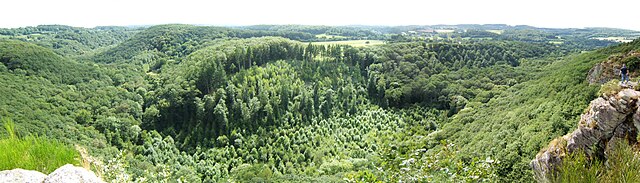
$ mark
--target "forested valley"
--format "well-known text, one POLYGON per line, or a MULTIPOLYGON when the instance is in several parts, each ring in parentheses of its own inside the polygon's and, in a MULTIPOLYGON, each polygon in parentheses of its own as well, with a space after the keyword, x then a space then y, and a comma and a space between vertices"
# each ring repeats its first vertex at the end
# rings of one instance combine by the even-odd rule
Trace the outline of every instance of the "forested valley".
MULTIPOLYGON (((53 139, 69 147, 88 151, 77 157, 107 182, 484 182, 534 182, 529 162, 549 141, 572 130, 589 102, 599 96, 600 85, 589 83, 586 78, 591 68, 613 56, 640 50, 639 32, 609 28, 555 29, 501 25, 401 26, 337 26, 269 25, 222 27, 171 24, 146 27, 105 27, 85 28, 51 25, 0 30, 0 118, 15 123, 15 133, 21 137, 35 136, 53 139), (624 43, 598 38, 625 37, 624 43), (364 41, 356 45, 348 42, 364 41)), ((638 57, 621 61, 637 68, 638 57)), ((12 134, 11 130, 1 129, 0 139, 12 134)))

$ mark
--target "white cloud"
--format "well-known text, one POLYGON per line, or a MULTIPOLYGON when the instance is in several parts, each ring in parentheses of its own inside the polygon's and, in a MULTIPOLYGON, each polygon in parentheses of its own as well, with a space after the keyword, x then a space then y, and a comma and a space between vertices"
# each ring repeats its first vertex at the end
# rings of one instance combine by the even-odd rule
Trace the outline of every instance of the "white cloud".
POLYGON ((12 27, 33 26, 41 24, 60 24, 87 27, 102 25, 144 25, 174 23, 223 25, 277 24, 349 25, 354 24, 379 25, 419 25, 442 24, 478 24, 501 23, 513 25, 529 25, 541 27, 613 27, 640 30, 640 21, 635 21, 640 15, 634 8, 640 7, 640 2, 636 1, 612 0, 600 2, 547 0, 525 1, 514 1, 492 0, 483 1, 473 0, 445 0, 429 1, 397 0, 379 1, 341 0, 307 1, 279 0, 272 1, 250 0, 207 1, 191 0, 166 1, 138 0, 86 1, 78 0, 14 0, 2 3, 3 9, 0 13, 0 27, 12 27))

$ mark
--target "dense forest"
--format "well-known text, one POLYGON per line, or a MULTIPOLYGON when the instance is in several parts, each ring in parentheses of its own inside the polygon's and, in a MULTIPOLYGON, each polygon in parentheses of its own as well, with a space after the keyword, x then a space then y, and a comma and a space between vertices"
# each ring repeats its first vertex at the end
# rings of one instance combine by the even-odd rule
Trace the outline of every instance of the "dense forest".
MULTIPOLYGON (((69 146, 88 150, 92 169, 106 181, 115 182, 453 182, 533 182, 533 174, 528 163, 550 140, 571 130, 588 103, 598 95, 599 85, 591 85, 585 80, 590 68, 610 57, 640 50, 639 32, 608 28, 556 29, 501 25, 450 25, 389 27, 377 26, 342 26, 264 25, 233 27, 214 27, 171 24, 146 27, 105 27, 85 28, 51 25, 0 30, 0 118, 13 120, 18 136, 44 136, 69 146), (360 46, 330 43, 342 40, 381 40, 383 44, 360 46), (600 37, 625 37, 624 43, 600 39, 600 37)), ((0 130, 0 138, 12 133, 0 130)), ((627 59, 621 62, 634 62, 639 59, 627 59)))

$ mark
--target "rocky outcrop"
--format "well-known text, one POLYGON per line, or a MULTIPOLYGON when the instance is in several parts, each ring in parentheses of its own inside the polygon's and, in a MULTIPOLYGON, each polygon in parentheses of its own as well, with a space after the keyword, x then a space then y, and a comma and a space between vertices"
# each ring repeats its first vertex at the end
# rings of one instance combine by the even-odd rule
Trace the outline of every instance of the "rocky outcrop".
POLYGON ((533 169, 537 180, 541 182, 547 182, 549 173, 555 170, 556 167, 561 166, 562 159, 568 154, 578 151, 584 152, 587 157, 606 159, 607 152, 614 147, 617 141, 626 141, 630 143, 636 143, 637 132, 640 127, 640 113, 638 99, 640 96, 640 92, 629 89, 626 89, 613 96, 603 96, 592 101, 588 109, 582 116, 578 124, 578 128, 571 133, 554 140, 530 162, 533 169))
POLYGON ((604 63, 599 63, 592 67, 588 73, 587 77, 587 81, 591 84, 603 84, 613 79, 618 78, 619 80, 617 73, 621 72, 620 71, 621 65, 617 64, 618 65, 608 62, 602 62, 604 63))
POLYGON ((74 166, 70 164, 67 164, 57 169, 48 176, 42 173, 35 171, 25 170, 19 169, 0 171, 0 182, 5 183, 102 183, 103 181, 99 178, 92 172, 83 168, 74 166))
MULTIPOLYGON (((612 55, 604 61, 593 66, 590 70, 587 76, 587 81, 591 84, 603 84, 608 82, 614 79, 620 79, 620 69, 623 63, 627 63, 631 59, 636 59, 640 56, 640 52, 636 51, 631 51, 624 54, 612 55)), ((638 72, 631 69, 630 73, 630 77, 634 78, 638 76, 638 72)))
POLYGON ((19 169, 16 169, 12 170, 0 171, 0 182, 5 183, 42 183, 47 175, 37 171, 19 169))

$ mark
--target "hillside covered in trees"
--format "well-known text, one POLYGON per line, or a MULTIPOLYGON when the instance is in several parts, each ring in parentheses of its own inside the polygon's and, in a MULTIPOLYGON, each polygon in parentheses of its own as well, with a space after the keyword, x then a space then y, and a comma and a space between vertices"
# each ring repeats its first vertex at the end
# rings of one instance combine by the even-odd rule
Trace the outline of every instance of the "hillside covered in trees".
MULTIPOLYGON (((92 169, 106 181, 119 182, 404 182, 482 181, 532 182, 533 174, 528 163, 551 139, 569 132, 590 101, 598 96, 599 85, 590 85, 585 78, 592 67, 610 57, 640 50, 639 32, 602 28, 572 29, 549 29, 524 26, 491 25, 387 26, 344 26, 262 25, 234 27, 214 27, 171 24, 146 27, 106 27, 86 28, 52 25, 0 30, 0 117, 14 122, 18 136, 44 136, 69 146, 87 149, 92 169), (340 40, 379 40, 385 44, 357 46, 327 42, 340 40), (625 43, 596 38, 625 36, 625 43)), ((0 139, 11 134, 0 129, 0 139)), ((636 59, 622 59, 635 64, 636 59)))

